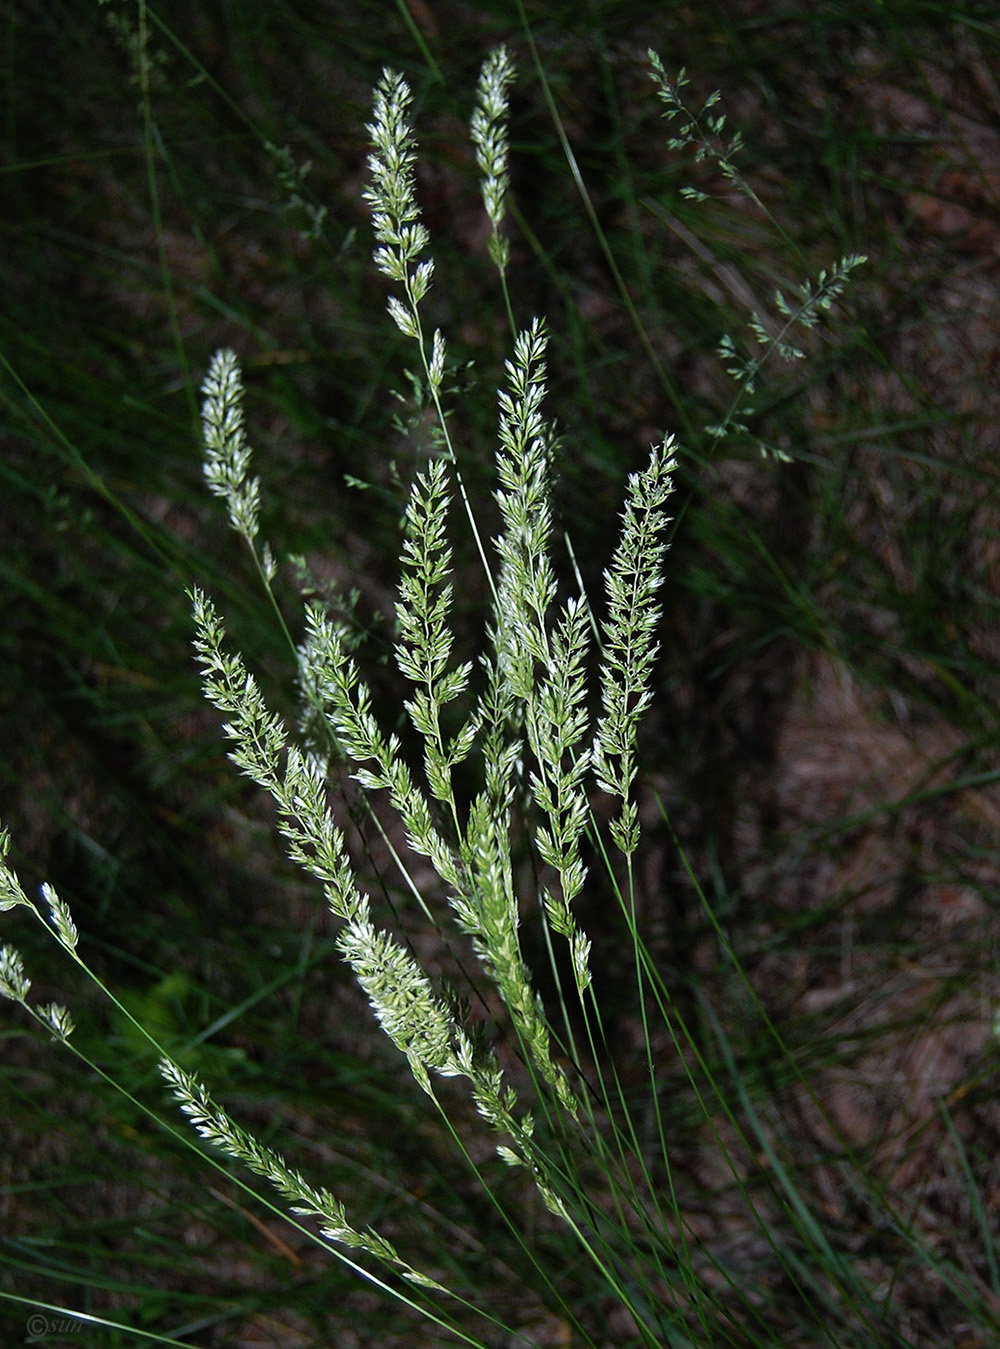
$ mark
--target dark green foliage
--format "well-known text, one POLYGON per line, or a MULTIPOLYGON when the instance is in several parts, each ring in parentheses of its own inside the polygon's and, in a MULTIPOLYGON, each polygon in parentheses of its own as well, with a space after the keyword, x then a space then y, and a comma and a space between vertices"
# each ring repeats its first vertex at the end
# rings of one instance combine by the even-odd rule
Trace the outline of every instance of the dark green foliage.
MULTIPOLYGON (((515 57, 510 285, 516 322, 548 318, 551 406, 560 420, 557 503, 589 594, 599 608, 625 479, 667 430, 684 442, 656 703, 643 731, 646 815, 665 810, 640 890, 640 924, 696 1047, 730 1095, 761 1168, 742 1183, 772 1220, 780 1259, 726 1225, 733 1180, 711 1171, 705 1121, 675 1049, 659 1045, 663 1121, 674 1134, 679 1199, 759 1277, 761 1326, 706 1330, 705 1343, 822 1344, 795 1259, 802 1233, 772 1184, 782 1166, 826 1223, 831 1269, 891 1291, 893 1327, 853 1345, 989 1344, 996 1338, 994 970, 998 745, 997 396, 995 6, 528 4, 412 4, 11 4, 2 18, 0 293, 0 808, 26 886, 48 878, 71 905, 93 965, 129 1006, 144 1009, 255 1128, 405 1245, 428 1214, 448 1280, 531 1338, 567 1334, 534 1270, 460 1171, 336 961, 333 923, 279 854, 268 809, 226 762, 217 722, 198 692, 185 587, 205 584, 279 710, 293 712, 282 623, 298 621, 291 566, 279 576, 280 616, 258 600, 253 570, 201 480, 197 392, 212 350, 232 345, 243 362, 266 539, 348 590, 375 692, 399 707, 388 628, 406 489, 433 446, 424 424, 396 424, 409 353, 386 319, 362 195, 370 90, 384 63, 404 71, 416 91, 422 164, 417 187, 438 270, 426 309, 449 337, 454 436, 464 477, 488 527, 499 374, 510 345, 466 132, 477 69, 490 44, 503 38, 515 57), (751 310, 776 315, 772 297, 859 250, 871 259, 802 362, 764 367, 745 435, 713 440, 734 388, 715 352, 726 333, 742 342, 751 310), (644 56, 650 46, 689 76, 692 107, 718 88, 759 208, 737 197, 710 159, 672 150, 644 56), (730 963, 733 955, 840 1132, 823 1127, 730 963), (908 1195, 911 1236, 936 1251, 933 1270, 878 1206, 894 1190, 908 1195), (758 440, 791 456, 791 465, 759 458, 758 440)), ((234 1185, 213 1195, 177 1145, 18 1019, 4 1030, 1 1291, 127 1321, 190 1344, 424 1344, 426 1328, 263 1219, 234 1185)), ((43 996, 71 1002, 88 1052, 156 1108, 165 1100, 146 1055, 24 923, 6 919, 43 996)), ((577 915, 592 939, 607 1033, 625 1062, 625 1091, 649 1095, 618 912, 599 886, 577 915)), ((564 1274, 593 1342, 627 1342, 588 1270, 564 1274)), ((456 631, 477 630, 486 589, 468 543, 456 537, 456 631)), ((21 1339, 30 1309, 6 1302, 0 1323, 21 1339)), ((537 1249, 557 1268, 572 1248, 545 1231, 537 1249)), ((374 893, 383 918, 405 902, 389 884, 374 893)), ((88 1328, 87 1344, 142 1343, 88 1328)))

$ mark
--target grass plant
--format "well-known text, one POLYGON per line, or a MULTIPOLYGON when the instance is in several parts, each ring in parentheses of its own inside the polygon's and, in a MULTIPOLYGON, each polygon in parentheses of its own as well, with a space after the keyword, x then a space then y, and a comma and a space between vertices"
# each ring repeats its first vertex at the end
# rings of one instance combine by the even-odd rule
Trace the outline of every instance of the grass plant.
MULTIPOLYGON (((719 120, 719 104, 613 42, 614 11, 590 16, 608 119, 603 145, 572 96, 573 59, 554 67, 558 15, 524 30, 534 112, 548 110, 584 214, 582 235, 536 171, 524 102, 508 149, 508 99, 528 99, 501 47, 480 74, 468 160, 480 173, 483 258, 469 305, 450 291, 441 217, 468 207, 446 175, 461 97, 443 85, 432 15, 399 6, 425 55, 377 87, 367 193, 397 346, 374 315, 362 220, 346 226, 313 189, 340 171, 314 133, 254 121, 233 99, 209 138, 226 182, 226 137, 272 166, 276 196, 254 230, 281 297, 338 274, 341 312, 221 313, 204 272, 188 278, 165 186, 200 220, 202 188, 166 110, 196 126, 204 87, 224 101, 228 78, 142 4, 117 8, 105 35, 131 73, 157 254, 137 290, 156 299, 149 335, 163 356, 125 403, 58 345, 6 344, 14 449, 3 465, 8 488, 61 538, 60 569, 43 577, 32 532, 15 528, 6 581, 41 642, 69 654, 61 680, 44 660, 31 706, 51 704, 45 748, 109 790, 111 802, 66 809, 53 880, 33 902, 31 862, 3 863, 3 907, 30 912, 86 978, 72 993, 28 925, 3 952, 3 990, 30 1014, 7 1034, 11 1153, 42 1148, 30 1172, 14 1167, 7 1199, 38 1189, 53 1217, 4 1235, 5 1315, 23 1329, 27 1305, 81 1314, 88 1343, 386 1343, 988 1345, 998 1329, 993 1205, 990 896, 996 711, 987 548, 995 482, 944 400, 901 365, 883 257, 861 271, 848 338, 820 343, 813 329, 869 247, 836 165, 862 152, 847 136, 828 140, 838 211, 784 226, 786 197, 719 120), (816 690, 798 688, 809 670, 842 685, 827 705, 866 722, 866 779, 846 794, 789 747, 816 690), (252 788, 235 790, 188 682, 167 675, 191 620, 165 596, 191 588, 202 677, 252 788), (334 478, 353 483, 352 566, 322 558, 337 500, 301 445, 328 441, 331 424, 341 445, 334 478), (207 486, 224 500, 239 550, 209 537, 195 473, 175 454, 200 411, 207 486), (659 422, 645 468, 611 448, 659 422), (927 957, 945 903, 957 905, 940 970, 927 957), (437 132, 419 159, 411 119, 414 90, 437 132), (57 1100, 99 1124, 60 1142, 57 1100), (55 1037, 83 1067, 64 1078, 43 1042, 55 1037), (252 473, 243 402, 268 445, 252 473), (555 321, 547 328, 523 302, 532 276, 555 321), (641 162, 653 130, 679 169, 641 162), (395 419, 363 428, 393 385, 395 419), (119 847, 106 829, 117 811, 136 821, 119 847), (623 517, 603 484, 628 473, 623 517), (355 349, 314 356, 338 327, 355 349), (664 571, 665 509, 672 489, 675 533, 664 571), (601 200, 592 195, 609 153, 618 167, 601 200), (32 449, 59 467, 49 483, 29 465, 32 449), (300 874, 267 843, 274 825, 300 874), (164 1078, 196 1133, 164 1102, 164 1078), (277 671, 295 658, 297 697, 277 671), (389 575, 402 524, 402 579, 389 575), (208 366, 199 410, 191 370, 208 366), (785 780, 759 784, 783 753, 785 780), (112 615, 128 605, 124 650, 112 615), (491 386, 506 357, 498 411, 491 386), (331 973, 339 954, 356 985, 331 973)), ((970 14, 954 50, 973 65, 990 40, 970 14)), ((250 5, 229 35, 235 53, 269 22, 250 5)), ((257 210, 235 187, 214 223, 257 210)), ((247 257, 206 248, 216 278, 247 257)), ((735 70, 754 29, 728 29, 735 70)), ((923 75, 931 107, 945 108, 937 68, 923 75)), ((20 774, 39 780, 12 732, 20 774)))

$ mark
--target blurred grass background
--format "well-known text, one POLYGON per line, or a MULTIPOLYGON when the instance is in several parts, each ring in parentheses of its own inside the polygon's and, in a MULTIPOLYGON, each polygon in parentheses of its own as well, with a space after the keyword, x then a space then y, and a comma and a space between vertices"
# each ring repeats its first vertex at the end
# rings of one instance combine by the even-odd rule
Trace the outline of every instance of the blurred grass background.
MULTIPOLYGON (((479 64, 492 43, 507 40, 521 72, 513 97, 512 293, 519 323, 544 313, 553 335, 549 402, 564 435, 557 498, 589 591, 598 603, 625 479, 666 430, 685 445, 655 709, 644 731, 650 832, 642 899, 649 938, 708 1054, 733 1061, 804 1191, 892 1308, 893 1344, 979 1346, 997 1342, 996 952, 998 664, 997 380, 1000 254, 1000 17, 994 4, 570 3, 439 3, 92 5, 10 0, 2 20, 0 396, 0 811, 27 886, 47 877, 70 903, 95 966, 257 1126, 369 1220, 420 1250, 426 1220, 456 1283, 537 1344, 573 1342, 531 1271, 460 1177, 332 955, 332 929, 315 896, 282 860, 261 801, 237 778, 196 685, 184 586, 205 584, 279 707, 294 710, 283 637, 201 481, 196 390, 215 347, 234 346, 248 376, 248 426, 264 488, 263 530, 279 556, 305 556, 316 581, 358 588, 353 608, 385 706, 398 708, 387 624, 405 490, 426 444, 393 424, 407 356, 385 315, 362 198, 371 87, 384 63, 405 71, 416 92, 422 202, 438 269, 429 309, 457 357, 455 419, 464 477, 489 524, 496 386, 509 344, 466 132, 479 64), (750 429, 793 457, 787 465, 704 435, 733 392, 713 352, 725 332, 743 337, 750 309, 851 251, 870 260, 801 365, 766 371, 750 429), (671 151, 644 55, 689 72, 694 103, 713 92, 746 143, 739 166, 782 230, 732 192, 711 165, 671 151), (702 895, 837 1127, 831 1137, 801 1090, 760 1056, 755 1014, 730 976, 702 895), (908 1267, 872 1201, 896 1195, 941 1265, 939 1283, 908 1267), (847 1178, 847 1149, 862 1161, 868 1189, 847 1178)), ((101 1314, 195 1345, 431 1344, 421 1324, 204 1181, 152 1128, 12 1017, 4 1019, 0 1288, 101 1314)), ((672 1050, 662 1047, 664 1096, 699 1229, 758 1280, 777 1343, 823 1343, 741 1226, 672 1050)), ((69 1001, 91 1053, 159 1100, 142 1049, 22 922, 5 921, 44 995, 69 1001)), ((603 993, 625 1062, 638 1039, 621 971, 628 956, 600 887, 582 917, 602 951, 603 993)), ((563 1272, 594 1343, 629 1342, 583 1270, 563 1272)), ((460 630, 472 642, 484 601, 474 557, 460 552, 460 630)), ((24 1336, 26 1309, 0 1303, 5 1334, 24 1336)), ((281 590, 293 631, 298 607, 288 566, 281 590)), ((569 1261, 557 1234, 538 1234, 551 1261, 569 1261)), ((88 1329, 87 1344, 134 1343, 88 1329)))

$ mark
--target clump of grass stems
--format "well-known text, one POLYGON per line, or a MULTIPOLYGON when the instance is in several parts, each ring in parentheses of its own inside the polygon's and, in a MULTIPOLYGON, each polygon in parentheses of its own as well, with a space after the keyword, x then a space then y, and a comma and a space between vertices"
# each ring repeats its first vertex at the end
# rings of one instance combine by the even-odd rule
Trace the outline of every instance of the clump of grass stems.
MULTIPOLYGON (((299 736, 271 709, 244 655, 232 648, 217 607, 200 586, 190 592, 204 692, 224 718, 232 762, 273 800, 288 855, 319 887, 339 926, 336 944, 384 1030, 527 1262, 543 1300, 575 1343, 606 1343, 600 1320, 622 1308, 630 1344, 683 1346, 775 1344, 778 1322, 748 1272, 702 1243, 682 1205, 658 1083, 655 1042, 672 1040, 708 1127, 721 1118, 735 1143, 716 1142, 784 1281, 800 1322, 836 1345, 898 1345, 890 1308, 824 1231, 739 1079, 723 1030, 708 1007, 704 1015, 718 1049, 710 1056, 680 1013, 643 940, 636 916, 636 859, 643 838, 636 796, 639 723, 650 704, 673 477, 683 448, 668 435, 629 478, 616 547, 608 564, 603 622, 582 592, 559 599, 551 480, 557 440, 544 410, 548 332, 537 317, 516 332, 498 400, 496 538, 484 538, 463 477, 461 444, 451 428, 448 339, 423 318, 435 269, 416 197, 410 88, 400 74, 386 70, 376 91, 370 164, 375 267, 390 283, 387 312, 414 350, 411 415, 433 414, 432 452, 414 479, 406 509, 395 623, 396 666, 412 690, 403 708, 421 762, 414 766, 366 679, 348 633, 328 604, 308 602, 296 656, 301 709, 299 736), (474 1017, 426 970, 408 936, 379 922, 328 797, 345 765, 426 916, 439 931, 456 933, 479 963, 473 983, 489 1017, 474 1017), (646 1061, 645 1123, 618 1073, 593 981, 594 951, 574 908, 587 883, 586 852, 597 855, 619 905, 622 939, 630 949, 646 1061), (474 660, 457 656, 451 622, 454 580, 449 511, 459 498, 492 596, 483 649, 474 660), (524 1224, 535 1198, 590 1272, 598 1314, 573 1306, 524 1224), (452 1088, 461 1085, 513 1182, 498 1186, 478 1156, 452 1088), (543 1001, 523 951, 523 921, 541 925, 554 976, 555 1010, 543 1001), (767 1161, 772 1206, 759 1208, 744 1178, 747 1158, 767 1161), (425 894, 416 878, 415 858, 430 863, 438 882, 425 894), (789 1224, 791 1239, 771 1230, 774 1210, 789 1224), (515 841, 527 838, 530 866, 517 862, 515 841), (589 677, 597 649, 596 691, 589 677)), ((304 1234, 370 1281, 471 1345, 491 1343, 497 1330, 532 1343, 524 1327, 504 1326, 445 1277, 432 1251, 404 1250, 250 1131, 105 988, 121 1014, 155 1045, 163 1080, 200 1137, 274 1187, 304 1234)), ((203 387, 204 476, 251 554, 262 589, 277 611, 278 561, 259 533, 260 482, 251 472, 239 362, 224 349, 212 360, 203 387)), ((775 300, 776 322, 754 313, 749 327, 759 354, 745 357, 727 336, 719 353, 737 385, 731 408, 709 437, 749 434, 744 417, 763 362, 804 358, 793 331, 813 327, 863 259, 852 254, 775 300)), ((504 227, 508 176, 507 101, 514 68, 501 47, 483 65, 472 132, 507 321, 516 329, 504 227)), ((49 885, 33 903, 8 865, 7 835, 0 836, 0 909, 28 909, 88 977, 104 986, 83 959, 70 910, 49 885)), ((74 1053, 73 1018, 61 1003, 33 1004, 22 960, 7 944, 0 951, 0 990, 74 1053)), ((677 146, 694 143, 701 158, 724 131, 711 102, 691 115, 655 57, 651 71, 669 116, 683 118, 677 146)), ((912 1261, 933 1260, 883 1195, 882 1216, 912 1261)), ((732 137, 717 156, 723 177, 743 190, 732 137)), ((778 1034, 767 1026, 776 1056, 790 1058, 778 1034)), ((961 1274, 946 1272, 953 1289, 966 1296, 961 1274)), ((734 959, 720 928, 722 958, 734 959)))

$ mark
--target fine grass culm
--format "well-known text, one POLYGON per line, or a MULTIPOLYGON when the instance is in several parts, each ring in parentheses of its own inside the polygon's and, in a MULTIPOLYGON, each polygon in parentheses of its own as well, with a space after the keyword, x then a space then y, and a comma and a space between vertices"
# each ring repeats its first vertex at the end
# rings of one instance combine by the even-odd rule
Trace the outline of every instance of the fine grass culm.
MULTIPOLYGON (((21 955, 3 946, 0 986, 44 1031, 125 1094, 133 1130, 154 1123, 254 1214, 285 1218, 284 1246, 306 1272, 308 1245, 414 1312, 411 1343, 558 1344, 899 1346, 914 1342, 907 1297, 916 1279, 933 1281, 960 1344, 997 1331, 996 1304, 979 1266, 945 1257, 914 1216, 907 1191, 889 1188, 829 1112, 747 978, 714 902, 693 876, 714 954, 759 1042, 753 1060, 710 1002, 660 966, 641 928, 643 831, 670 814, 641 788, 639 726, 652 701, 671 518, 685 508, 674 483, 695 448, 667 435, 629 478, 602 596, 584 592, 570 523, 563 529, 553 509, 553 479, 568 448, 545 407, 549 334, 541 318, 519 321, 509 284, 507 104, 514 70, 501 47, 483 65, 472 129, 502 316, 511 344, 497 400, 496 489, 491 503, 477 500, 463 470, 462 371, 449 354, 448 336, 426 319, 436 274, 417 202, 410 86, 388 69, 376 90, 368 189, 378 271, 388 284, 388 313, 412 352, 400 404, 399 429, 418 449, 402 520, 401 571, 388 649, 409 694, 387 707, 378 661, 369 662, 353 599, 262 538, 262 486, 252 467, 240 361, 227 347, 214 355, 202 385, 204 467, 295 660, 297 720, 275 711, 251 650, 240 650, 204 584, 190 588, 196 655, 206 698, 222 714, 232 762, 273 802, 271 819, 293 861, 335 918, 334 945, 391 1048, 380 1069, 404 1104, 371 1109, 367 1127, 408 1129, 448 1177, 453 1202, 424 1198, 422 1179, 388 1178, 378 1213, 326 1179, 338 1160, 317 1147, 308 1167, 292 1157, 279 1120, 246 1121, 240 1099, 253 1065, 204 1043, 225 1026, 198 1027, 183 979, 142 1000, 117 997, 89 959, 68 907, 49 884, 34 903, 5 861, 0 877, 0 908, 27 909, 110 1000, 128 1073, 89 1056, 62 1001, 33 1002, 21 955), (778 1106, 793 1096, 830 1140, 823 1164, 856 1204, 863 1241, 828 1220, 828 1192, 790 1147, 778 1106), (478 647, 457 618, 456 586, 485 597, 478 647), (591 889, 611 911, 597 943, 580 916, 591 889), (149 1055, 192 1130, 178 1124, 149 1085, 149 1055), (298 577, 307 602, 291 619, 281 582, 298 577), (690 1137, 711 1180, 692 1183, 690 1137), (473 540, 458 574, 456 534, 473 540)), ((718 342, 733 393, 721 416, 703 427, 698 449, 730 441, 780 475, 794 452, 754 430, 755 400, 772 366, 807 360, 806 340, 863 259, 854 254, 776 291, 769 312, 752 311, 747 332, 718 342)), ((650 88, 670 120, 674 147, 710 163, 729 187, 768 213, 738 169, 739 146, 711 98, 696 110, 653 55, 650 88)), ((943 1097, 939 1111, 968 1173, 970 1205, 995 1282, 989 1215, 943 1097)), ((167 1343, 203 1343, 210 1326, 162 1333, 132 1326, 121 1333, 167 1343)), ((111 1333, 112 1317, 79 1311, 83 1334, 111 1333)), ((375 1314, 354 1342, 378 1342, 375 1314)))

